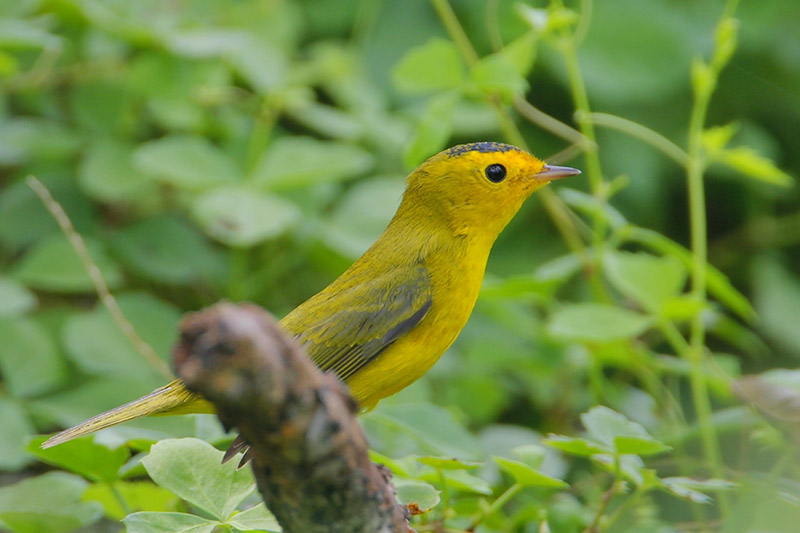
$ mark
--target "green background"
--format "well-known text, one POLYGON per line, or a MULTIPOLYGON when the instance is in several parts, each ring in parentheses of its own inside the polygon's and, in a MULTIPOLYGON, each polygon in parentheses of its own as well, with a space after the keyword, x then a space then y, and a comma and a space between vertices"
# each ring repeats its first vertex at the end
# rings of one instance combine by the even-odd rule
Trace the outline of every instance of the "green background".
MULTIPOLYGON (((452 144, 482 140, 527 143, 534 155, 586 171, 529 200, 495 245, 477 310, 457 341, 428 375, 363 418, 374 449, 412 489, 441 502, 415 523, 422 531, 442 521, 458 532, 480 517, 479 531, 538 531, 545 520, 552 532, 582 531, 595 521, 612 531, 791 530, 800 518, 796 441, 800 382, 800 196, 791 176, 800 175, 800 3, 775 0, 741 3, 735 37, 714 31, 729 1, 630 0, 573 3, 453 1, 451 7, 476 55, 442 19, 444 2, 415 0, 309 1, 2 0, 0 4, 0 484, 0 527, 13 531, 120 530, 118 519, 134 511, 181 511, 181 520, 225 520, 242 500, 232 495, 217 516, 159 475, 138 460, 153 440, 197 435, 221 447, 229 440, 211 417, 145 420, 107 431, 58 457, 40 453, 27 441, 149 392, 167 379, 132 345, 99 301, 92 281, 65 236, 24 178, 34 174, 64 208, 128 321, 166 362, 182 315, 223 299, 257 302, 279 317, 334 279, 379 235, 398 203, 406 174, 425 158, 452 144), (724 55, 726 46, 733 55, 720 73, 704 125, 705 184, 710 298, 691 297, 690 219, 686 169, 667 154, 670 140, 681 155, 691 143, 689 124, 701 82, 692 61, 724 55), (668 476, 719 477, 736 484, 711 502, 663 482, 668 476), (579 96, 585 88, 591 111, 605 113, 594 125, 601 175, 573 142, 590 124, 579 96), (594 439, 606 452, 570 449, 534 448, 547 433, 594 439), (437 463, 400 461, 411 453, 479 462, 451 470, 437 463), (707 334, 699 359, 682 348, 694 320, 707 334), (560 122, 560 136, 527 117, 523 99, 560 122), (566 215, 574 242, 570 245, 554 224, 553 211, 566 215), (519 481, 537 469, 571 484, 519 481), (109 456, 105 467, 86 472, 80 455, 109 456), (50 506, 30 501, 44 489, 64 497, 50 506), (612 411, 579 417, 600 403, 626 416, 623 424, 612 411), (708 456, 709 435, 721 443, 719 461, 708 456), (622 464, 621 469, 603 467, 603 453, 622 464), (614 495, 607 509, 599 503, 611 488, 614 495), (648 485, 650 467, 662 480, 648 485)), ((154 531, 160 516, 125 520, 130 531, 154 531)), ((190 453, 212 454, 196 442, 190 453)))

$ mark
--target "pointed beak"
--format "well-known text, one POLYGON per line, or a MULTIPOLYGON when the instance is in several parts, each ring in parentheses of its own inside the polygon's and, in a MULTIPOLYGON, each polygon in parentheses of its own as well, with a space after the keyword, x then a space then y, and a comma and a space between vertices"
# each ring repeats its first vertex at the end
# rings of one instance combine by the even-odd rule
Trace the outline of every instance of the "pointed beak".
POLYGON ((580 170, 574 168, 562 166, 544 165, 541 171, 533 176, 537 181, 550 181, 568 177, 581 174, 580 170))

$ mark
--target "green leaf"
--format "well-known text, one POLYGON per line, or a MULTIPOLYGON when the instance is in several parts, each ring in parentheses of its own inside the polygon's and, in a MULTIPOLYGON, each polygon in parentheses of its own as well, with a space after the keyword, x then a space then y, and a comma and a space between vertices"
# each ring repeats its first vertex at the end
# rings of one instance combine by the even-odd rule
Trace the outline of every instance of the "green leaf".
POLYGON ((483 58, 470 69, 470 78, 473 84, 480 90, 488 94, 499 94, 507 101, 514 97, 522 94, 529 87, 526 79, 519 73, 519 69, 509 57, 502 53, 494 53, 483 58))
POLYGON ((607 202, 587 193, 566 187, 560 187, 557 192, 568 205, 583 212, 592 217, 599 216, 606 220, 611 227, 617 229, 625 227, 628 223, 625 217, 616 209, 607 202))
POLYGON ((618 454, 651 454, 665 452, 671 448, 656 440, 639 424, 630 420, 623 415, 604 406, 596 406, 580 416, 589 435, 594 439, 610 447, 618 454))
POLYGON ((7 471, 16 471, 31 463, 32 459, 24 450, 28 436, 34 432, 34 428, 25 411, 21 405, 7 397, 0 395, 0 417, 3 429, 0 433, 0 469, 7 471))
MULTIPOLYGON (((83 500, 99 502, 103 507, 107 517, 120 521, 133 511, 145 510, 159 512, 165 512, 175 509, 179 499, 169 491, 155 485, 149 481, 118 481, 112 484, 102 483, 91 484, 84 493, 83 500), (121 505, 120 498, 124 502, 125 508, 121 505)), ((140 476, 145 474, 143 467, 140 476)))
POLYGON ((81 502, 80 498, 89 483, 78 476, 59 472, 51 472, 40 476, 25 479, 15 484, 0 488, 0 524, 4 524, 14 532, 27 533, 63 533, 85 527, 102 518, 102 507, 95 502, 81 502))
POLYGON ((21 284, 15 280, 4 277, 0 277, 0 318, 19 315, 23 314, 35 308, 37 304, 37 300, 35 295, 29 291, 21 284))
POLYGON ((800 348, 800 329, 795 317, 800 316, 800 283, 794 275, 777 260, 766 258, 758 258, 751 269, 755 296, 754 301, 760 320, 761 328, 768 338, 791 353, 797 353, 800 348))
POLYGON ((330 246, 345 255, 354 258, 361 256, 372 244, 388 225, 401 200, 404 188, 404 180, 399 176, 394 177, 382 177, 361 181, 351 186, 337 204, 327 223, 321 226, 321 234, 326 245, 330 246))
POLYGON ((29 160, 62 160, 74 154, 81 147, 82 139, 78 133, 57 122, 39 118, 16 118, 9 120, 0 120, 0 162, 9 165, 21 164, 29 160))
POLYGON ((94 481, 110 482, 117 479, 119 470, 128 459, 131 453, 124 446, 113 449, 94 442, 94 437, 87 437, 73 440, 48 449, 41 449, 40 445, 45 441, 47 437, 38 437, 31 440, 27 447, 29 452, 43 462, 74 472, 94 481))
POLYGON ((731 168, 752 179, 784 187, 790 187, 794 182, 793 178, 775 165, 773 161, 759 154, 752 148, 748 146, 739 146, 732 148, 727 148, 711 154, 711 160, 731 168))
POLYGON ((457 88, 462 85, 466 77, 465 69, 457 49, 454 44, 450 41, 435 37, 422 46, 411 49, 392 69, 392 79, 396 88, 401 91, 413 94, 421 94, 457 88))
POLYGON ((611 451, 611 447, 582 438, 577 438, 560 435, 551 434, 541 442, 547 445, 573 455, 588 457, 598 454, 607 453, 611 451))
POLYGON ((735 483, 719 479, 708 479, 704 480, 684 477, 668 477, 660 480, 663 488, 668 492, 679 497, 695 503, 711 503, 712 499, 702 492, 729 491, 739 486, 735 483))
POLYGON ((171 439, 158 442, 151 448, 150 452, 142 461, 150 477, 159 485, 170 490, 183 499, 204 510, 219 520, 226 520, 239 504, 256 488, 249 469, 237 469, 235 462, 221 463, 223 453, 217 450, 207 443, 198 439, 188 438, 186 439, 171 439))
POLYGON ((637 301, 645 310, 655 313, 660 313, 666 304, 681 292, 684 286, 687 274, 687 270, 679 259, 671 256, 660 257, 644 253, 632 253, 616 251, 604 254, 603 267, 609 280, 623 295, 637 301))
MULTIPOLYGON (((12 274, 14 278, 37 290, 67 293, 85 293, 94 291, 94 284, 72 246, 63 235, 54 235, 40 241, 22 260, 12 274)), ((91 239, 85 239, 89 254, 106 283, 112 289, 122 284, 122 275, 118 265, 109 258, 100 243, 91 239)))
POLYGON ((418 440, 422 448, 429 450, 438 455, 449 456, 465 460, 482 458, 483 454, 480 445, 473 435, 454 419, 451 413, 445 409, 428 403, 404 403, 399 405, 381 405, 365 416, 370 419, 393 428, 418 440))
POLYGON ((397 491, 396 497, 399 503, 406 506, 412 505, 417 507, 422 512, 426 512, 436 506, 440 501, 440 491, 428 483, 417 481, 408 480, 401 478, 394 478, 393 483, 397 491))
POLYGON ((539 472, 525 463, 511 459, 494 456, 493 459, 500 467, 504 471, 513 477, 516 483, 526 487, 535 486, 557 488, 564 488, 569 487, 567 483, 561 480, 539 472))
POLYGON ((9 393, 18 398, 28 398, 51 391, 66 379, 66 367, 54 341, 48 331, 35 320, 24 318, 0 318, 0 337, 2 344, 0 351, 0 370, 2 370, 3 382, 9 393))
POLYGON ((519 76, 526 79, 534 65, 536 57, 538 37, 536 31, 529 31, 509 43, 503 48, 502 53, 511 63, 515 68, 519 76))
POLYGON ((451 458, 428 456, 414 458, 418 461, 418 462, 437 469, 448 470, 472 470, 480 468, 483 463, 479 462, 462 461, 457 459, 451 458))
POLYGON ((115 233, 111 241, 113 250, 121 260, 138 274, 149 280, 162 283, 177 285, 199 284, 214 285, 214 280, 223 277, 225 268, 221 254, 192 226, 183 220, 169 216, 157 216, 144 219, 115 233))
POLYGON ((672 449, 671 447, 652 438, 646 438, 634 436, 617 436, 614 440, 614 446, 618 454, 653 455, 663 453, 672 449))
POLYGON ((277 196, 243 187, 223 187, 211 190, 196 198, 192 206, 192 213, 194 218, 207 234, 226 245, 247 247, 281 235, 295 225, 301 217, 299 209, 292 203, 277 196))
MULTIPOLYGON (((94 374, 144 378, 153 376, 154 372, 142 355, 138 353, 111 318, 103 306, 99 305, 92 311, 72 314, 65 323, 62 332, 62 340, 67 356, 87 373, 94 374)), ((147 293, 130 293, 118 295, 117 300, 125 316, 142 338, 152 346, 165 361, 176 339, 180 314, 176 308, 147 293)))
POLYGON ((126 527, 126 533, 211 533, 220 522, 185 513, 169 512, 138 512, 127 516, 122 520, 126 527))
POLYGON ((236 513, 224 523, 229 525, 240 531, 251 531, 253 530, 280 533, 282 529, 273 515, 267 509, 264 504, 259 504, 242 512, 236 513))
POLYGON ((136 149, 133 155, 133 163, 135 168, 160 182, 182 189, 193 191, 203 191, 217 185, 240 181, 242 173, 230 157, 203 137, 184 135, 172 135, 157 140, 144 143, 136 149))
MULTIPOLYGON (((706 268, 707 283, 709 292, 723 304, 737 314, 746 321, 752 321, 756 314, 748 299, 735 288, 721 271, 707 263, 706 268)), ((642 244, 661 254, 677 257, 688 268, 692 268, 692 255, 688 250, 666 237, 655 231, 638 227, 627 227, 623 233, 625 240, 642 244)))
POLYGON ((11 49, 38 48, 57 50, 61 50, 63 38, 59 36, 51 33, 35 24, 34 20, 27 20, 19 18, 6 18, 0 18, 0 46, 11 49))
POLYGON ((262 155, 251 176, 252 183, 276 190, 304 187, 321 183, 340 181, 353 178, 369 170, 373 165, 373 158, 367 151, 350 144, 334 141, 321 141, 307 137, 281 137, 273 142, 262 155))
POLYGON ((404 151, 403 159, 406 169, 413 169, 427 158, 444 149, 452 133, 452 121, 453 111, 458 97, 457 93, 449 92, 430 99, 427 106, 415 126, 414 131, 404 151))
POLYGON ((110 139, 102 139, 89 146, 82 159, 78 171, 78 182, 82 190, 93 199, 100 202, 115 203, 139 203, 144 198, 157 194, 157 185, 132 165, 133 146, 110 139))
POLYGON ((584 303, 564 306, 552 315, 547 326, 551 335, 567 340, 591 342, 605 342, 634 337, 642 333, 649 328, 652 323, 652 319, 648 317, 622 308, 604 304, 590 303, 584 303))

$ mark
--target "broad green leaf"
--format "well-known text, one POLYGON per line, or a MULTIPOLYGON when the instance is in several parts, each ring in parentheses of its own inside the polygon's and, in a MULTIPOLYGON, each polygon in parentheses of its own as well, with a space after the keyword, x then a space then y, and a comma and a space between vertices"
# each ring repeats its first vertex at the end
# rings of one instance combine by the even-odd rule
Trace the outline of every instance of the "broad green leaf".
POLYGON ((759 154, 752 148, 745 146, 741 146, 724 150, 720 153, 714 155, 714 160, 734 169, 748 177, 761 181, 785 187, 790 187, 794 182, 793 178, 788 174, 776 166, 773 161, 759 154))
MULTIPOLYGON (((62 340, 67 356, 86 372, 91 374, 110 375, 144 378, 152 377, 154 372, 145 359, 132 345, 112 319, 104 307, 98 305, 94 310, 71 315, 62 329, 62 340)), ((146 293, 128 293, 116 297, 125 316, 139 334, 165 361, 177 337, 180 314, 175 307, 146 293)))
MULTIPOLYGON (((55 220, 46 209, 41 201, 23 179, 4 187, 0 194, 0 244, 9 251, 20 252, 38 243, 47 236, 61 232, 55 220)), ((79 233, 84 234, 92 231, 96 226, 96 210, 91 202, 79 192, 72 181, 42 176, 40 180, 48 189, 54 198, 63 208, 79 233)), ((4 129, 0 125, 0 137, 4 129)))
POLYGON ((354 145, 335 141, 322 141, 307 137, 281 137, 269 145, 256 166, 250 178, 254 184, 277 190, 304 187, 321 183, 340 181, 354 178, 373 167, 373 158, 368 152, 354 145))
POLYGON ((553 336, 567 340, 591 342, 606 342, 638 336, 650 327, 653 319, 623 308, 604 304, 592 303, 582 303, 564 306, 552 315, 548 324, 548 330, 553 336))
MULTIPOLYGON (((12 274, 14 278, 37 290, 67 293, 85 293, 94 291, 94 285, 82 262, 69 242, 61 235, 54 235, 40 241, 22 260, 12 274)), ((109 258, 100 243, 91 239, 85 239, 89 254, 109 288, 117 288, 122 282, 122 275, 118 265, 109 258)))
POLYGON ((21 405, 6 396, 0 395, 0 421, 2 421, 2 431, 0 431, 0 470, 11 471, 17 471, 32 462, 32 458, 24 451, 27 438, 34 432, 34 428, 25 411, 21 405))
POLYGON ((59 472, 51 472, 37 477, 24 479, 15 484, 0 488, 0 524, 6 524, 13 532, 28 533, 63 533, 85 527, 102 518, 102 508, 95 502, 83 502, 79 500, 89 483, 78 476, 59 472))
POLYGON ((547 445, 573 455, 588 457, 598 454, 605 453, 611 451, 611 447, 582 438, 576 438, 560 435, 551 434, 541 442, 547 445))
POLYGON ((524 463, 533 468, 538 470, 542 465, 546 456, 546 452, 544 448, 537 444, 526 444, 524 445, 518 446, 512 449, 512 453, 520 459, 524 463))
POLYGON ((217 526, 219 522, 191 514, 172 512, 138 512, 127 516, 122 520, 126 527, 126 533, 211 533, 217 526))
POLYGON ((60 467, 83 476, 94 481, 112 482, 118 478, 118 472, 121 467, 128 459, 130 455, 129 451, 123 447, 112 449, 94 442, 94 437, 88 437, 72 440, 48 449, 41 449, 40 445, 45 441, 47 437, 38 437, 31 440, 27 448, 32 455, 43 462, 60 467))
POLYGON ((114 136, 122 127, 132 109, 133 102, 126 86, 116 77, 109 77, 89 80, 73 85, 69 93, 69 100, 70 110, 76 123, 81 130, 89 132, 99 136, 114 136))
POLYGON ((2 370, 3 383, 11 395, 20 398, 28 398, 51 391, 66 379, 66 367, 54 341, 48 331, 35 320, 23 317, 21 318, 0 318, 0 337, 2 344, 0 351, 0 370, 2 370))
POLYGON ((27 20, 19 18, 4 17, 0 19, 0 46, 11 49, 38 48, 57 50, 61 49, 63 42, 63 38, 46 30, 38 25, 32 20, 27 20))
POLYGON ((626 218, 616 209, 607 202, 599 200, 598 198, 587 193, 566 187, 561 187, 557 190, 559 195, 569 206, 581 211, 592 217, 599 216, 606 220, 611 227, 617 229, 624 227, 628 224, 626 218))
POLYGON ((211 190, 196 198, 192 206, 193 217, 208 235, 227 245, 244 247, 251 246, 283 234, 300 220, 300 211, 294 204, 278 196, 244 187, 223 187, 211 190))
POLYGON ((236 513, 224 523, 240 531, 264 531, 276 533, 280 533, 282 530, 276 519, 267 509, 264 504, 259 504, 242 512, 236 513))
POLYGON ((36 296, 15 280, 4 277, 0 277, 0 318, 24 314, 36 307, 37 303, 36 296))
POLYGON ((671 449, 651 436, 643 426, 630 420, 623 415, 604 406, 596 406, 580 416, 589 435, 594 439, 610 447, 618 454, 648 454, 659 453, 671 449))
POLYGON ((633 483, 638 487, 651 486, 656 478, 653 470, 645 467, 643 461, 640 456, 631 454, 622 454, 624 455, 606 453, 594 455, 590 458, 594 463, 600 466, 610 473, 616 473, 618 468, 623 478, 633 483))
POLYGON ((800 348, 800 328, 795 318, 800 315, 800 283, 794 275, 778 261, 767 258, 759 258, 754 261, 751 269, 754 289, 754 301, 760 320, 760 329, 771 340, 790 352, 797 353, 800 348))
POLYGON ((499 94, 507 101, 514 97, 522 94, 528 87, 528 82, 519 72, 518 67, 509 57, 502 53, 494 53, 483 58, 470 69, 470 78, 473 84, 480 90, 488 94, 499 94))
POLYGON ((624 295, 634 300, 646 310, 655 313, 660 313, 666 304, 680 293, 685 283, 687 273, 686 269, 680 260, 672 256, 660 257, 644 253, 632 253, 616 251, 604 254, 603 265, 606 275, 614 286, 618 290, 624 295))
POLYGON ((515 482, 523 486, 534 486, 558 488, 564 488, 569 487, 567 483, 561 480, 539 472, 527 464, 520 461, 495 456, 493 459, 500 467, 503 470, 514 478, 515 482))
POLYGON ((393 483, 397 491, 397 499, 400 504, 407 506, 411 505, 417 508, 422 512, 426 512, 436 506, 440 500, 440 491, 428 483, 417 481, 408 480, 401 478, 394 478, 393 483))
MULTIPOLYGON (((444 483, 449 489, 484 495, 490 495, 492 492, 492 487, 486 480, 470 473, 464 470, 442 470, 441 472, 445 479, 444 483)), ((433 484, 442 483, 440 471, 429 470, 421 472, 416 476, 418 480, 425 481, 433 484)))
POLYGON ((39 118, 16 118, 9 120, 0 120, 0 162, 9 165, 21 164, 29 160, 62 160, 74 154, 80 147, 82 140, 80 135, 57 122, 39 118))
POLYGON ((695 503, 711 503, 712 499, 703 492, 729 491, 735 489, 738 485, 732 482, 720 479, 699 479, 683 477, 668 477, 660 480, 663 488, 672 494, 695 503))
POLYGON ((143 198, 157 194, 157 185, 132 165, 133 146, 109 139, 104 139, 91 144, 82 158, 78 171, 78 182, 84 192, 92 198, 101 202, 115 203, 138 204, 143 198))
POLYGON ((224 258, 198 231, 195 227, 176 217, 154 216, 133 224, 116 232, 111 240, 113 250, 122 262, 144 278, 156 282, 177 285, 200 284, 215 286, 215 281, 223 276, 225 272, 224 258))
POLYGON ((387 226, 399 204, 403 193, 404 182, 401 176, 382 177, 361 181, 350 187, 346 193, 337 204, 328 222, 321 227, 321 235, 326 245, 330 246, 345 255, 355 259, 367 250, 387 226))
POLYGON ((444 149, 452 131, 452 115, 458 95, 452 91, 430 99, 427 106, 417 122, 413 133, 404 151, 404 162, 407 169, 413 169, 427 158, 444 149))
POLYGON ((671 447, 652 438, 646 438, 634 436, 617 436, 614 440, 614 446, 618 454, 653 455, 663 453, 672 449, 671 447))
MULTIPOLYGON (((746 321, 752 321, 756 314, 748 299, 733 286, 725 275, 720 270, 707 263, 706 268, 706 274, 709 293, 746 321)), ((663 235, 653 230, 637 227, 627 227, 622 233, 624 240, 642 244, 661 254, 677 257, 689 270, 692 266, 692 256, 689 251, 663 235)))
POLYGON ((241 39, 226 54, 227 60, 238 74, 244 78, 258 93, 268 94, 286 83, 287 79, 288 60, 285 53, 279 48, 273 45, 266 40, 251 36, 247 36, 247 38, 241 39))
POLYGON ((214 186, 239 181, 241 177, 241 172, 232 159, 218 148, 202 137, 183 135, 172 135, 143 144, 134 151, 133 162, 135 168, 160 182, 182 189, 193 191, 204 191, 214 186))
POLYGON ((185 439, 170 439, 156 443, 142 462, 151 478, 159 485, 170 490, 183 499, 204 510, 219 520, 226 520, 235 509, 255 488, 251 471, 247 469, 237 469, 235 462, 221 463, 223 453, 217 450, 207 443, 198 439, 189 438, 185 439))
MULTIPOLYGON (((120 521, 132 512, 145 510, 157 512, 165 512, 175 509, 179 499, 169 491, 156 485, 149 481, 115 481, 113 485, 105 483, 97 483, 90 485, 84 493, 83 500, 99 502, 103 507, 108 517, 120 521), (124 501, 125 509, 120 502, 120 497, 124 501)), ((142 467, 141 477, 145 474, 142 467)))
POLYGON ((466 78, 466 72, 458 51, 452 42, 439 38, 434 38, 423 45, 412 49, 392 68, 392 79, 398 90, 413 94, 421 94, 460 87, 466 78))
POLYGON ((464 460, 478 459, 483 456, 480 446, 473 435, 457 422, 449 411, 435 405, 424 403, 405 403, 398 405, 382 405, 367 415, 370 419, 393 428, 417 439, 423 449, 427 449, 438 455, 449 456, 464 460))
POLYGON ((529 31, 506 45, 501 52, 511 63, 522 78, 527 78, 532 68, 536 58, 537 46, 537 35, 535 31, 529 31))
POLYGON ((313 101, 304 101, 288 108, 286 112, 293 120, 327 137, 343 140, 356 140, 364 134, 365 126, 356 116, 330 105, 323 104, 313 101))

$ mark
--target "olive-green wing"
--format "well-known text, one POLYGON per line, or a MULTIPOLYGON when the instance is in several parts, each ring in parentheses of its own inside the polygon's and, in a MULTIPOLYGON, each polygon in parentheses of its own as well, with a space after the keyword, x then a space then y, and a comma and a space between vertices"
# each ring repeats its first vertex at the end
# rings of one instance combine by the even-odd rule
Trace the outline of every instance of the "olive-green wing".
POLYGON ((321 369, 335 372, 340 379, 346 380, 366 365, 394 342, 416 326, 426 315, 432 304, 432 291, 429 274, 423 265, 415 265, 393 271, 389 274, 371 277, 367 273, 362 281, 341 286, 304 304, 285 319, 287 328, 294 333, 312 359, 321 369))

